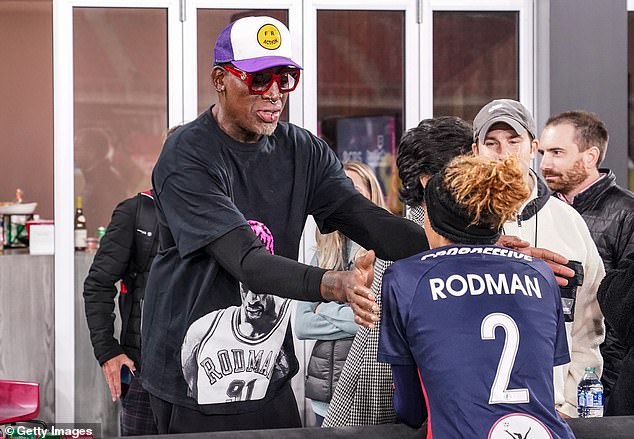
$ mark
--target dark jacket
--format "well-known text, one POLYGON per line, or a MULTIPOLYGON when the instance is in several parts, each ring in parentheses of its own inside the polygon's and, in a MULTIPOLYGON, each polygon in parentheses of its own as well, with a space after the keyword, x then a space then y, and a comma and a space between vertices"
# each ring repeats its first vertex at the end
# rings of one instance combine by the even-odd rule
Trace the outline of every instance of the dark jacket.
POLYGON ((336 340, 319 340, 315 343, 308 366, 307 376, 305 386, 305 396, 313 400, 325 402, 330 402, 340 375, 348 355, 354 337, 350 337, 336 340))
POLYGON ((111 221, 101 242, 84 284, 85 311, 95 356, 100 365, 120 354, 124 353, 133 360, 138 369, 141 363, 141 318, 142 302, 151 261, 156 253, 158 241, 156 235, 158 230, 153 198, 149 192, 139 194, 120 203, 114 210, 111 221), (118 292, 115 284, 121 279, 125 288, 119 296, 119 307, 121 318, 121 333, 118 341, 114 335, 115 305, 114 301, 118 292))
POLYGON ((575 196, 572 206, 580 213, 586 222, 600 254, 603 260, 606 272, 617 267, 620 261, 627 255, 634 252, 634 193, 619 187, 616 183, 615 175, 608 169, 600 169, 602 173, 608 174, 585 191, 575 196))
POLYGON ((622 368, 615 385, 613 386, 611 395, 607 402, 605 415, 634 415, 634 399, 632 395, 634 391, 634 252, 622 261, 618 269, 613 269, 607 273, 598 290, 598 299, 606 320, 611 326, 620 339, 628 346, 628 351, 622 363, 622 368))
MULTIPOLYGON (((620 187, 616 183, 615 175, 608 169, 600 169, 600 173, 608 174, 589 188, 575 197, 572 205, 584 218, 603 261, 606 272, 617 267, 620 261, 627 255, 634 252, 634 194, 620 187)), ((625 346, 611 327, 610 321, 606 319, 606 339, 600 348, 604 363, 602 379, 606 396, 608 397, 622 367, 621 363, 626 352, 625 346)))

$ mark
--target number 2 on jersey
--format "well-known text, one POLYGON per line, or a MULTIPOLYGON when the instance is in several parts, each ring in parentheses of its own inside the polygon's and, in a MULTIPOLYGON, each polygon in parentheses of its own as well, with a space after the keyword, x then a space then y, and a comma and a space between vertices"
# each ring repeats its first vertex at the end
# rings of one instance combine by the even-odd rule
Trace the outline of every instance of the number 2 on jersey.
POLYGON ((508 404, 528 403, 530 398, 528 389, 524 388, 508 390, 508 386, 513 368, 520 341, 520 337, 519 330, 515 321, 508 315, 501 313, 493 313, 486 316, 483 320, 481 326, 481 338, 484 340, 492 340, 496 339, 495 332, 496 327, 502 327, 505 333, 504 345, 490 394, 489 404, 510 403, 508 404))

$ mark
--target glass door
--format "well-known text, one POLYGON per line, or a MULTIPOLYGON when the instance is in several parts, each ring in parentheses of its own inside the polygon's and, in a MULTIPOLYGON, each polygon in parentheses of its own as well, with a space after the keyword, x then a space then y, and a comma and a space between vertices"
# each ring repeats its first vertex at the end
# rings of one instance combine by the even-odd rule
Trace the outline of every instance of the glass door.
POLYGON ((81 0, 54 2, 54 31, 55 225, 55 411, 57 423, 88 419, 101 424, 104 436, 118 436, 118 416, 99 366, 93 356, 83 306, 83 283, 91 263, 98 227, 108 225, 112 211, 118 202, 150 187, 150 173, 161 148, 164 135, 168 127, 183 121, 182 86, 182 37, 178 0, 81 0), (74 200, 79 196, 82 200, 89 240, 87 251, 74 251, 74 200))
POLYGON ((402 214, 402 207, 397 196, 398 178, 395 162, 396 147, 403 131, 418 122, 417 98, 419 91, 418 84, 416 2, 410 1, 343 1, 315 1, 306 6, 305 61, 307 72, 305 76, 306 97, 304 105, 305 126, 324 139, 343 161, 360 161, 370 166, 380 181, 388 207, 393 213, 402 214))
MULTIPOLYGON (((389 208, 400 215, 402 209, 397 196, 398 181, 395 163, 396 148, 402 132, 418 122, 418 27, 416 21, 417 2, 405 0, 384 1, 368 0, 363 1, 319 0, 304 3, 304 126, 325 140, 342 161, 356 160, 368 164, 380 180, 389 208)), ((316 224, 310 219, 304 230, 305 261, 311 261, 314 252, 316 224)), ((313 425, 312 412, 309 404, 304 409, 306 414, 305 425, 313 425)), ((306 365, 310 357, 312 343, 308 341, 303 344, 306 365)), ((302 390, 295 394, 299 402, 307 403, 302 390)))
POLYGON ((482 106, 495 98, 509 98, 520 100, 531 111, 535 110, 534 98, 533 5, 532 0, 430 0, 423 3, 420 43, 421 97, 420 101, 422 118, 445 115, 459 116, 470 122, 482 106))

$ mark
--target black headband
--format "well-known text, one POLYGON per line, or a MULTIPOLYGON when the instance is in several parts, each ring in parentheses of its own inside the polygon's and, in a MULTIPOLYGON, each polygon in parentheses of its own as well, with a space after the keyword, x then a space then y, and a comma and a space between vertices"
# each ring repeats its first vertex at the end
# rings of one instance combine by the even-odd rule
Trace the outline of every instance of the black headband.
POLYGON ((454 200, 452 194, 442 185, 442 176, 439 172, 430 179, 425 187, 425 197, 427 216, 432 227, 437 233, 455 243, 481 245, 494 244, 500 238, 501 229, 494 229, 483 223, 471 224, 472 219, 467 209, 460 205, 454 200))

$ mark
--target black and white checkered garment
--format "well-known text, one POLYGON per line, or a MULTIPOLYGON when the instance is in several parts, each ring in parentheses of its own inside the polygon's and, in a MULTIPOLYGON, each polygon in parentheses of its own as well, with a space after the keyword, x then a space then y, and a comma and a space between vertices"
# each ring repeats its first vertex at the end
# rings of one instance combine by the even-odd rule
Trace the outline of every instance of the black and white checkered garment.
POLYGON ((139 436, 156 435, 158 433, 149 399, 149 395, 146 390, 142 387, 137 377, 133 377, 126 394, 121 400, 122 406, 120 420, 121 432, 121 436, 139 436))
MULTIPOLYGON (((393 405, 393 383, 390 364, 377 362, 378 342, 380 319, 374 329, 360 328, 357 332, 330 404, 328 412, 322 427, 355 426, 393 423, 397 420, 393 405)), ((380 309, 381 305, 381 288, 383 273, 393 263, 377 259, 374 268, 374 278, 372 289, 380 309)), ((408 217, 418 224, 423 226, 424 210, 419 207, 410 210, 408 217)))

